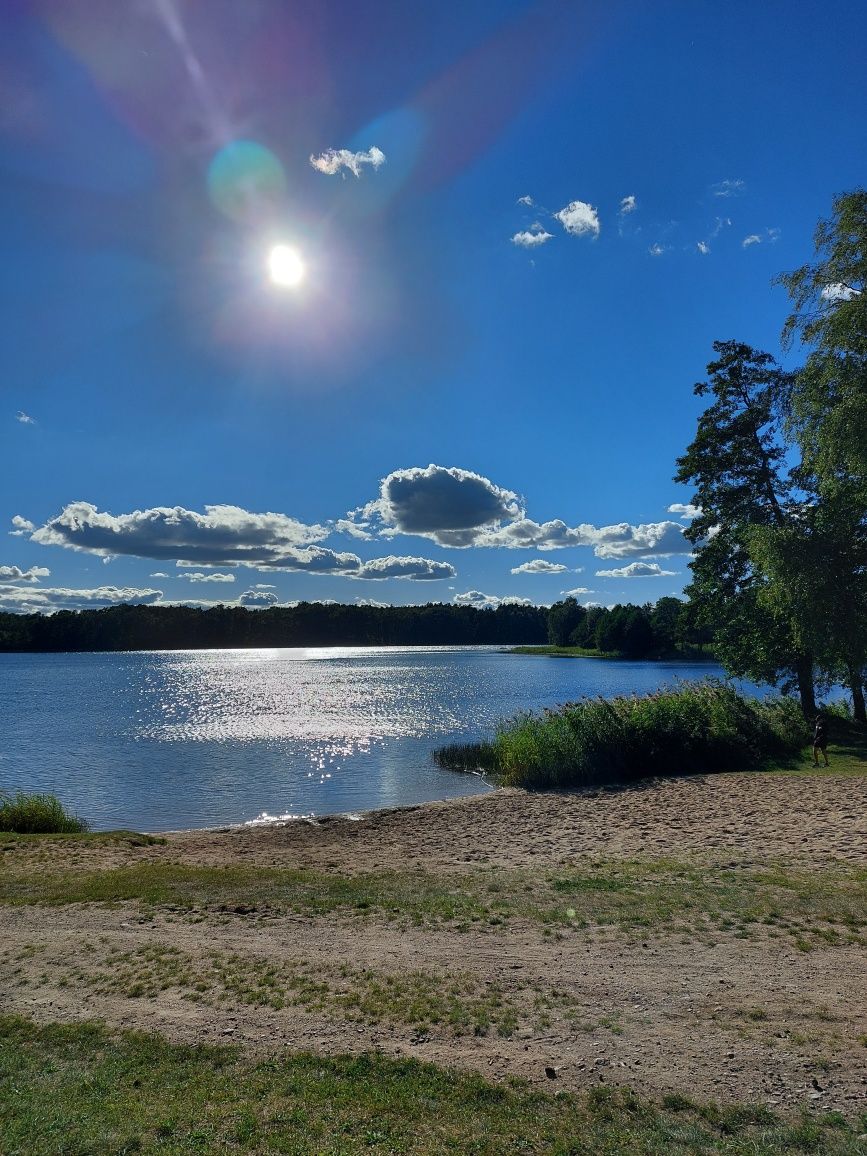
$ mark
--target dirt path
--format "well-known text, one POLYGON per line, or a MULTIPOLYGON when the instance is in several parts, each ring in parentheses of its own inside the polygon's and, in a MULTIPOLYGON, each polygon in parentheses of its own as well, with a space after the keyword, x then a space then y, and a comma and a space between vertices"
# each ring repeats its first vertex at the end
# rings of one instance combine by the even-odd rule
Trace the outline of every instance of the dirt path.
MULTIPOLYGON (((0 907, 0 1007, 48 1021, 100 1018, 118 1026, 160 1031, 179 1041, 238 1042, 257 1052, 300 1048, 326 1052, 380 1051, 478 1070, 494 1079, 518 1075, 550 1088, 577 1089, 600 1083, 625 1083, 641 1092, 836 1108, 851 1114, 867 1097, 867 971, 863 947, 841 942, 801 951, 791 937, 758 929, 746 939, 733 930, 694 935, 648 930, 645 937, 592 927, 550 931, 527 919, 465 927, 395 925, 379 914, 306 917, 276 913, 142 912, 137 904, 0 907), (464 1023, 424 1018, 440 999, 467 1014, 464 1023)), ((7 866, 96 869, 142 861, 311 867, 335 873, 413 869, 452 873, 485 864, 524 870, 592 858, 676 857, 744 865, 782 856, 816 868, 867 863, 867 781, 859 778, 756 776, 679 780, 635 791, 538 797, 512 791, 347 820, 170 836, 165 846, 140 847, 50 843, 3 853, 7 866)))

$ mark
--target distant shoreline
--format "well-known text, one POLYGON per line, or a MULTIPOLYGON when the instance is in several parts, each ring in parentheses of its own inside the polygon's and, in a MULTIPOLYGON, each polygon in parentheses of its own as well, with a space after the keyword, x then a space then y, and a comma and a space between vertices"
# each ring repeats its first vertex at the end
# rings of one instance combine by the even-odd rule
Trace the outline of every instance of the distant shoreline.
POLYGON ((507 648, 506 653, 528 656, 540 656, 570 658, 590 658, 610 660, 649 662, 654 663, 670 662, 689 663, 699 665, 720 665, 719 661, 712 655, 683 652, 671 652, 662 655, 648 656, 632 656, 616 651, 603 651, 579 647, 563 647, 551 645, 519 645, 507 648))

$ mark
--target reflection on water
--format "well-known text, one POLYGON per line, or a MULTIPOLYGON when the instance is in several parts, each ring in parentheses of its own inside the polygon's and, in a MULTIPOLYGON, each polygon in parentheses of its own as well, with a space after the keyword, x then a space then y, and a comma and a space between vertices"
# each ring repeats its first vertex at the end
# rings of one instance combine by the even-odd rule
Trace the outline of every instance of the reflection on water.
POLYGON ((490 648, 318 648, 314 649, 63 655, 0 655, 0 723, 5 739, 0 753, 0 789, 51 790, 100 829, 122 826, 156 830, 368 810, 490 790, 482 779, 445 772, 432 764, 429 752, 443 741, 470 740, 490 733, 498 721, 522 711, 590 695, 640 692, 721 672, 714 666, 551 659, 510 655, 490 648))

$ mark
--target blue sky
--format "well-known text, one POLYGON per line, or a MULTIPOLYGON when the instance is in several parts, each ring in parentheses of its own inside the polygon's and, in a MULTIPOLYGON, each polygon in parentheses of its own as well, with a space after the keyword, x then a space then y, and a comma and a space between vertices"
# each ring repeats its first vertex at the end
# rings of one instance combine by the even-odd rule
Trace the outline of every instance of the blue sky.
POLYGON ((699 406, 692 394, 717 340, 736 338, 777 353, 787 299, 771 278, 811 257, 813 229, 836 193, 863 185, 867 113, 863 61, 867 8, 856 0, 513 3, 284 2, 52 0, 5 5, 0 50, 0 229, 4 325, 0 420, 3 462, 0 608, 48 610, 129 601, 237 601, 251 607, 308 598, 391 603, 518 598, 546 604, 575 589, 581 602, 654 601, 688 582, 687 491, 671 482, 675 459, 692 438, 699 406))

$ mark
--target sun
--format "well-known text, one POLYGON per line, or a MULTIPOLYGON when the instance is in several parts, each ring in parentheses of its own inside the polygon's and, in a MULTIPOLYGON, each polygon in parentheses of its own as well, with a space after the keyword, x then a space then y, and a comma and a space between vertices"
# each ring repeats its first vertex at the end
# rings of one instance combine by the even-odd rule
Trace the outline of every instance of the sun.
POLYGON ((285 288, 297 288, 304 278, 305 270, 303 262, 298 252, 289 246, 283 244, 279 244, 272 247, 269 252, 267 261, 269 277, 274 285, 285 288))

